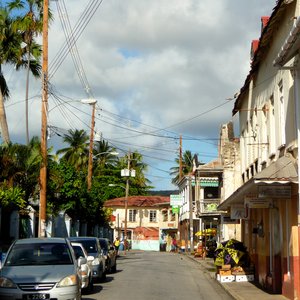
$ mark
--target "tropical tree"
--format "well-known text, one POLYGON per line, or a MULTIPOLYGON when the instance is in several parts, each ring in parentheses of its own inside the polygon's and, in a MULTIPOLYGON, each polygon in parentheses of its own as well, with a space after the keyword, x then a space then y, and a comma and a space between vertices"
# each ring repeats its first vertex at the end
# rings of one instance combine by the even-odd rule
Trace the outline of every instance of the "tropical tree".
POLYGON ((84 130, 75 130, 69 129, 68 134, 64 134, 63 141, 70 146, 58 150, 56 155, 62 155, 62 159, 66 161, 76 168, 76 170, 84 169, 87 167, 89 152, 88 146, 89 136, 84 130))
POLYGON ((31 52, 32 56, 28 63, 28 55, 26 58, 26 49, 22 48, 23 36, 21 30, 18 29, 16 19, 17 18, 11 17, 11 11, 6 8, 0 8, 0 122, 2 133, 2 137, 4 142, 6 143, 10 142, 9 132, 7 122, 5 108, 4 103, 9 97, 9 89, 2 70, 2 66, 5 64, 12 64, 18 70, 25 67, 28 67, 34 76, 40 76, 41 72, 41 67, 39 60, 41 53, 39 46, 36 44, 34 44, 33 51, 31 52))
MULTIPOLYGON (((195 156, 191 153, 192 152, 188 150, 184 152, 182 158, 181 168, 182 175, 186 175, 190 174, 193 170, 193 156, 195 156)), ((180 158, 179 156, 175 159, 176 165, 170 169, 170 175, 173 176, 172 181, 172 183, 178 185, 178 184, 180 180, 180 158)))
POLYGON ((93 174, 96 175, 102 175, 105 168, 110 169, 114 168, 116 165, 118 161, 118 157, 115 155, 116 149, 110 146, 107 141, 103 140, 100 141, 95 143, 95 146, 93 152, 93 163, 94 161, 93 174))
MULTIPOLYGON (((134 170, 135 172, 135 176, 129 178, 130 182, 130 195, 142 195, 148 192, 146 191, 152 187, 150 185, 149 187, 150 181, 146 178, 145 173, 145 171, 146 173, 148 165, 143 162, 143 156, 139 153, 136 150, 135 152, 131 152, 131 153, 120 158, 118 164, 117 168, 119 169, 120 174, 122 169, 127 169, 129 165, 129 170, 134 170)), ((121 179, 122 180, 124 178, 120 178, 119 180, 121 179)), ((116 184, 116 182, 112 183, 116 184)))
MULTIPOLYGON (((26 130, 26 141, 29 145, 29 138, 28 115, 28 101, 29 87, 30 65, 31 58, 32 56, 40 62, 41 52, 41 47, 35 42, 35 38, 42 34, 43 26, 43 0, 28 0, 24 1, 18 0, 14 0, 10 2, 9 1, 8 6, 11 12, 14 13, 21 12, 21 15, 16 18, 15 25, 17 29, 22 33, 22 38, 25 45, 26 59, 27 63, 26 70, 26 83, 25 106, 26 130)), ((52 20, 52 15, 49 9, 49 19, 52 20)))

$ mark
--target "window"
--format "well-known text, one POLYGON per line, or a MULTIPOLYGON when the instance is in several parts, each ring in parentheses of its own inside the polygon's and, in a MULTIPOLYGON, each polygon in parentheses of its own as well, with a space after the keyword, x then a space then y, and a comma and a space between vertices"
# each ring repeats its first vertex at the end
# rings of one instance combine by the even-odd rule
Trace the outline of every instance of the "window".
POLYGON ((171 211, 173 210, 169 210, 170 216, 170 221, 175 221, 176 219, 176 214, 171 211))
POLYGON ((136 222, 136 220, 137 210, 133 209, 130 209, 129 212, 129 222, 136 222))
POLYGON ((162 220, 163 222, 167 222, 168 220, 168 210, 167 209, 163 209, 162 212, 162 220))
POLYGON ((279 114, 280 138, 281 145, 279 146, 285 145, 286 141, 285 128, 285 105, 284 100, 283 87, 282 82, 280 82, 279 87, 279 114))
POLYGON ((149 219, 150 222, 157 222, 157 212, 154 210, 150 210, 149 219))

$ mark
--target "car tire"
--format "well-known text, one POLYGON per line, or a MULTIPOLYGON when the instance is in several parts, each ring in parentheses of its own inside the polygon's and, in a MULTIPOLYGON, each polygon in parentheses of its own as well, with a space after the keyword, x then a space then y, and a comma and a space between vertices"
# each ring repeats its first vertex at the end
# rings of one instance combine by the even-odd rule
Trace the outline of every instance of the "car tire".
POLYGON ((100 279, 103 283, 106 279, 106 272, 105 268, 106 267, 102 268, 102 275, 100 279))
POLYGON ((115 262, 115 265, 111 268, 111 272, 114 273, 118 272, 117 271, 117 265, 115 262))
POLYGON ((87 288, 87 293, 92 293, 92 292, 94 288, 94 283, 92 278, 91 277, 89 284, 87 288))

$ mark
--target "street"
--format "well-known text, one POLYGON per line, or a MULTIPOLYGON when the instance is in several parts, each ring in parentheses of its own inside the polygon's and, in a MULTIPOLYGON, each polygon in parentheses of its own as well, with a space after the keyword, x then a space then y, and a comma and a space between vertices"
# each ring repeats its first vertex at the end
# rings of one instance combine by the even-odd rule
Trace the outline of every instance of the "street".
POLYGON ((165 252, 139 252, 131 251, 126 253, 126 257, 122 252, 118 259, 117 266, 117 273, 107 275, 107 280, 103 283, 96 283, 92 294, 83 294, 82 300, 118 300, 133 300, 137 299, 142 300, 164 300, 201 299, 205 300, 210 299, 218 300, 219 299, 228 300, 233 299, 217 282, 213 280, 201 269, 199 265, 182 254, 178 254, 165 252))

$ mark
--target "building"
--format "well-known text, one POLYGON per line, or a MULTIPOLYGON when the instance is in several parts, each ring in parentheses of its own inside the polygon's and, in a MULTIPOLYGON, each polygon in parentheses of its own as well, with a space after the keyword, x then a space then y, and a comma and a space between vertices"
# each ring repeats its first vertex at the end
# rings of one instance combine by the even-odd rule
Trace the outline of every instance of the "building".
POLYGON ((235 100, 233 114, 239 116, 240 160, 240 171, 237 180, 242 183, 219 205, 218 209, 227 211, 232 215, 239 215, 241 219, 241 237, 249 252, 255 267, 255 276, 260 285, 270 292, 281 294, 290 299, 300 299, 300 278, 299 241, 300 215, 298 173, 299 131, 299 79, 298 75, 299 27, 300 1, 286 0, 278 0, 270 17, 261 17, 261 37, 251 43, 251 70, 235 100))
POLYGON ((139 250, 165 251, 171 238, 172 237, 176 237, 178 229, 178 218, 177 213, 173 212, 170 203, 170 197, 166 196, 129 196, 127 200, 127 219, 125 222, 125 209, 126 199, 125 197, 112 199, 105 202, 104 207, 108 208, 112 210, 111 226, 114 230, 114 237, 118 236, 122 239, 124 239, 125 231, 125 226, 127 233, 127 239, 130 243, 132 249, 139 250))

